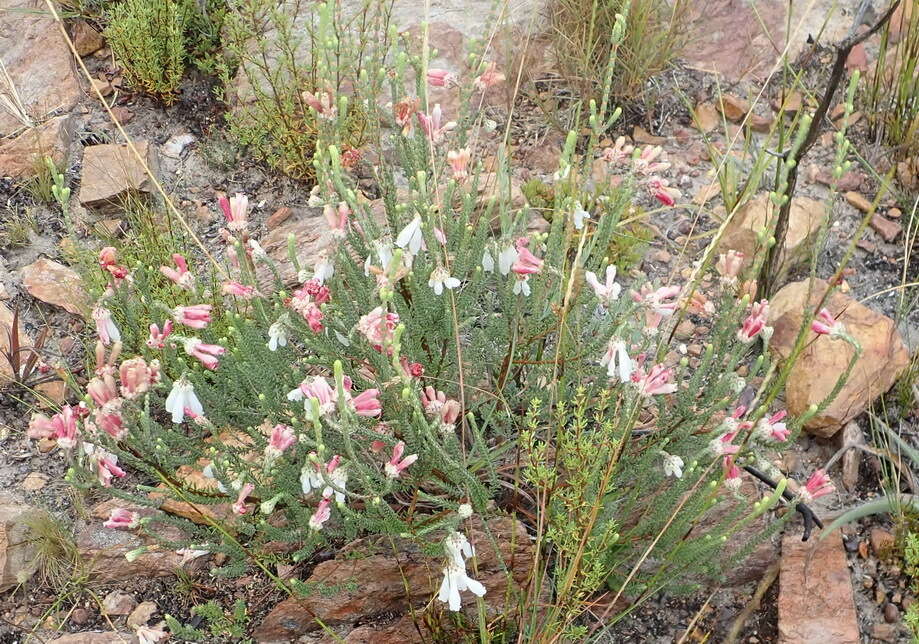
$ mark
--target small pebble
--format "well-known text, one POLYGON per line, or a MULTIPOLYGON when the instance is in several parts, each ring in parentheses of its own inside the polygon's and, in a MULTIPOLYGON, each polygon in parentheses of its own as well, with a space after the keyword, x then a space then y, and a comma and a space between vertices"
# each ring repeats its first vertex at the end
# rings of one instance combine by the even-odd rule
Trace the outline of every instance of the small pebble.
POLYGON ((887 623, 895 623, 899 621, 900 613, 899 609, 892 603, 887 603, 884 607, 884 618, 887 623))

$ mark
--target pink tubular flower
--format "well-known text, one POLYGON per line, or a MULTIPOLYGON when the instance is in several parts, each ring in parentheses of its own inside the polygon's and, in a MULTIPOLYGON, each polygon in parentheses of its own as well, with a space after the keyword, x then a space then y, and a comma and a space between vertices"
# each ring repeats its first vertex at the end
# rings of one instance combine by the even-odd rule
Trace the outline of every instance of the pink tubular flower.
POLYGON ((651 367, 650 371, 645 375, 642 369, 638 369, 632 373, 633 381, 637 381, 639 394, 645 396, 673 393, 677 391, 677 384, 670 382, 673 376, 674 370, 666 367, 662 364, 658 364, 651 367))
POLYGON ((101 249, 98 258, 98 263, 102 269, 110 273, 115 280, 120 280, 128 276, 128 271, 126 267, 117 264, 117 253, 114 247, 109 246, 101 249))
POLYGON ((237 281, 229 280, 222 283, 222 293, 225 295, 229 295, 247 300, 249 300, 256 295, 256 291, 255 287, 245 285, 237 281))
POLYGON ((87 392, 97 406, 101 406, 118 396, 115 381, 111 374, 106 373, 100 377, 95 377, 88 382, 87 387, 87 392))
POLYGON ((328 89, 324 90, 320 90, 315 94, 308 92, 303 92, 301 96, 306 104, 314 109, 319 117, 325 120, 334 120, 337 114, 337 108, 335 104, 334 90, 328 89))
POLYGON ((444 392, 437 390, 430 386, 428 386, 423 389, 421 396, 421 401, 424 411, 430 416, 438 418, 444 428, 452 428, 459 417, 461 412, 461 408, 458 401, 452 399, 448 399, 444 392))
POLYGON ((176 307, 173 311, 173 316, 176 322, 195 329, 203 329, 212 321, 211 316, 212 305, 208 304, 197 304, 199 305, 183 306, 176 307))
POLYGON ((324 524, 330 517, 331 510, 330 512, 331 499, 326 497, 321 500, 318 505, 316 510, 310 518, 308 524, 310 529, 316 531, 321 530, 324 524))
MULTIPOLYGON (((375 350, 382 352, 384 346, 388 346, 392 342, 395 330, 399 323, 399 314, 386 311, 381 305, 360 318, 357 325, 357 329, 368 341, 375 350)), ((391 346, 386 352, 391 353, 391 346)))
POLYGON ((297 436, 294 430, 289 426, 282 424, 276 424, 273 428, 270 437, 268 446, 266 448, 266 456, 269 460, 273 460, 277 458, 285 451, 297 441, 297 436))
POLYGON ((633 163, 633 167, 636 173, 648 176, 661 172, 670 168, 670 163, 655 161, 659 157, 663 150, 661 146, 645 146, 641 151, 633 163))
POLYGON ((417 97, 413 98, 407 97, 399 101, 393 106, 394 116, 397 125, 401 127, 403 136, 411 136, 413 129, 413 117, 417 112, 421 101, 417 97))
POLYGON ((709 446, 710 451, 716 456, 726 456, 733 455, 739 452, 740 447, 732 443, 733 439, 737 436, 738 432, 737 430, 727 432, 716 438, 710 441, 709 446))
POLYGON ((387 477, 394 479, 399 478, 401 472, 415 462, 418 458, 417 454, 413 454, 402 458, 405 447, 404 442, 400 441, 393 447, 391 460, 384 467, 387 477))
POLYGON ((634 150, 633 145, 626 145, 626 140, 624 136, 619 136, 615 142, 614 146, 606 148, 602 151, 600 158, 604 161, 611 164, 618 164, 630 158, 634 150))
POLYGON ((489 88, 505 80, 506 76, 502 73, 496 70, 497 65, 496 62, 492 61, 483 73, 474 80, 474 84, 477 89, 482 92, 486 91, 489 88))
POLYGON ((96 324, 98 336, 103 345, 107 346, 113 342, 120 342, 121 338, 119 330, 111 318, 111 312, 103 306, 95 306, 92 312, 92 316, 96 324))
MULTIPOLYGON (((382 436, 388 436, 392 434, 392 432, 387 424, 380 422, 373 428, 373 432, 382 436)), ((371 442, 371 450, 373 453, 377 453, 387 444, 383 441, 378 439, 371 442)))
POLYGON ((76 444, 77 437, 79 433, 76 423, 77 417, 77 413, 75 409, 69 405, 64 405, 59 413, 54 415, 50 420, 53 430, 52 437, 55 438, 59 447, 66 450, 72 449, 76 444))
POLYGON ((538 258, 530 252, 528 248, 518 240, 517 247, 517 257, 511 268, 512 271, 518 275, 527 275, 539 273, 542 269, 544 261, 538 258))
POLYGON ((468 177, 467 167, 471 157, 471 152, 469 148, 462 148, 457 151, 449 151, 447 154, 447 161, 451 168, 454 178, 458 181, 465 181, 468 177))
POLYGON ((240 490, 236 500, 232 506, 232 511, 238 515, 243 515, 247 513, 249 509, 245 502, 247 498, 252 492, 254 489, 254 485, 250 483, 246 483, 240 490))
POLYGON ((116 440, 120 440, 124 439, 128 431, 121 414, 123 399, 117 398, 108 402, 104 405, 96 409, 94 415, 95 425, 116 440))
POLYGON ((730 489, 736 491, 742 486, 741 471, 734 462, 733 457, 731 456, 725 456, 723 463, 723 471, 725 479, 725 485, 730 489))
POLYGON ((819 469, 814 472, 807 481, 804 487, 799 493, 805 503, 813 501, 815 499, 833 492, 836 489, 823 469, 819 469))
POLYGON ((421 378, 424 374, 424 368, 422 364, 417 362, 410 362, 406 356, 400 356, 400 364, 407 377, 412 378, 421 378))
POLYGON ((133 529, 139 524, 140 518, 138 513, 119 507, 111 510, 109 517, 103 524, 104 527, 114 529, 133 529))
POLYGON ((741 328, 737 333, 737 338, 740 342, 745 343, 751 342, 764 330, 768 318, 769 306, 768 300, 764 299, 753 304, 749 315, 744 321, 741 328))
POLYGON ((163 325, 162 332, 157 324, 151 324, 149 328, 149 335, 146 341, 147 346, 153 349, 161 349, 165 347, 166 340, 171 333, 173 328, 173 324, 172 320, 166 320, 163 325))
POLYGON ((455 74, 444 69, 430 68, 427 73, 427 80, 429 85, 433 87, 451 87, 455 85, 457 81, 455 74))
POLYGON ((182 255, 175 253, 172 258, 176 266, 175 269, 165 266, 160 266, 160 272, 166 277, 183 289, 190 290, 194 285, 195 279, 194 274, 189 271, 186 260, 182 255))
POLYGON ((134 399, 146 392, 160 381, 159 364, 158 360, 154 360, 148 365, 142 356, 123 361, 120 366, 119 373, 121 385, 120 390, 122 396, 128 399, 134 399))
POLYGON ((236 195, 228 199, 226 196, 222 196, 217 200, 226 220, 228 229, 236 232, 244 230, 247 226, 248 197, 241 193, 236 193, 236 195))
POLYGON ((30 420, 27 432, 27 437, 34 440, 47 438, 51 438, 55 434, 55 429, 51 419, 45 415, 40 413, 33 413, 30 420))
POLYGON ((349 224, 349 218, 352 212, 347 203, 341 200, 336 208, 330 204, 326 204, 323 210, 324 216, 331 229, 336 233, 342 235, 347 231, 349 224))
POLYGON ((788 411, 782 410, 767 418, 761 418, 757 425, 757 431, 763 438, 770 439, 781 442, 785 442, 790 434, 790 430, 787 430, 786 423, 782 422, 788 411))
POLYGON ((225 353, 226 349, 219 345, 207 344, 196 338, 189 338, 184 341, 184 349, 187 354, 199 360, 202 365, 206 368, 212 370, 216 369, 219 364, 218 357, 225 353))
POLYGON ((381 411, 381 404, 378 398, 379 393, 379 389, 368 389, 353 397, 350 402, 351 405, 357 415, 365 417, 371 417, 380 415, 381 411))
POLYGON ((111 487, 111 482, 114 477, 122 478, 126 476, 126 472, 117 465, 117 457, 97 447, 93 452, 93 456, 96 461, 96 471, 98 480, 103 487, 111 487))
POLYGON ((834 318, 827 308, 822 308, 812 322, 811 328, 815 333, 823 335, 828 335, 835 338, 845 333, 845 328, 843 324, 834 318))
POLYGON ((716 271, 721 275, 721 280, 726 283, 734 283, 736 280, 742 268, 745 255, 741 252, 733 250, 729 250, 725 253, 720 254, 715 266, 716 271))
POLYGON ((670 186, 668 180, 655 176, 651 176, 644 182, 649 193, 661 203, 666 206, 671 207, 675 205, 675 199, 681 197, 681 192, 677 189, 670 186))
POLYGON ((445 134, 455 127, 455 123, 451 122, 443 123, 443 116, 440 104, 436 104, 430 115, 419 112, 417 114, 421 129, 432 143, 437 144, 443 141, 445 134))

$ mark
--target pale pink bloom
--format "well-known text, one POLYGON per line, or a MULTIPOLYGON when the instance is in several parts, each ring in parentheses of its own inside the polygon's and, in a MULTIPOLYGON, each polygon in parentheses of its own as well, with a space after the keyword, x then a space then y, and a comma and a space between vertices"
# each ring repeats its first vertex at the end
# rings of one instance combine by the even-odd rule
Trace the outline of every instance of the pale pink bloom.
POLYGON ((133 529, 139 524, 140 518, 138 513, 119 507, 111 510, 109 517, 103 524, 104 527, 114 529, 133 529))
POLYGON ((289 426, 282 424, 276 424, 273 428, 270 437, 268 446, 266 448, 266 456, 269 460, 273 460, 277 458, 297 441, 297 436, 294 430, 289 426))
POLYGON ((95 306, 92 312, 92 316, 95 322, 99 339, 106 346, 113 342, 120 342, 121 338, 119 330, 111 318, 111 313, 107 308, 100 306, 95 306))
POLYGON ((346 497, 344 491, 346 488, 348 477, 347 468, 341 464, 341 459, 340 455, 335 455, 326 465, 326 469, 327 477, 331 485, 326 485, 322 492, 323 498, 330 498, 334 495, 337 503, 344 503, 346 497))
MULTIPOLYGON (((304 401, 305 411, 310 412, 312 408, 311 400, 315 399, 318 403, 320 416, 325 416, 334 412, 337 401, 336 389, 331 386, 323 376, 315 376, 303 381, 298 387, 287 394, 287 399, 291 401, 304 401)), ((343 394, 346 401, 350 399, 351 380, 346 375, 343 379, 343 394)))
POLYGON ((307 287, 311 282, 307 282, 304 287, 295 291, 292 297, 287 299, 287 304, 306 321, 310 329, 315 333, 321 332, 324 328, 322 322, 324 315, 319 307, 319 304, 329 299, 328 288, 320 285, 318 290, 313 290, 307 287))
POLYGON ((661 364, 658 364, 651 367, 650 371, 646 374, 640 369, 633 372, 632 379, 637 382, 639 394, 645 396, 673 393, 677 391, 677 385, 671 382, 673 375, 673 368, 668 368, 661 364))
POLYGON ((431 142, 437 144, 442 142, 446 133, 455 128, 456 124, 452 122, 443 123, 443 116, 440 104, 436 104, 430 115, 418 111, 417 116, 421 128, 431 142))
POLYGON ((725 253, 720 254, 715 266, 716 270, 721 276, 722 281, 730 284, 735 282, 742 268, 745 255, 741 252, 733 250, 729 250, 725 253))
POLYGON ((189 338, 183 341, 185 353, 199 360, 202 365, 208 369, 213 370, 218 367, 219 363, 218 357, 225 353, 226 349, 219 345, 207 344, 196 338, 189 338))
POLYGON ((732 443, 733 439, 738 435, 738 430, 727 432, 709 442, 709 448, 713 455, 718 456, 734 455, 739 452, 740 447, 732 443))
POLYGON ((656 314, 665 317, 672 315, 678 306, 678 299, 681 289, 679 286, 665 286, 652 291, 650 286, 646 284, 641 289, 639 293, 632 292, 632 297, 634 301, 641 303, 648 307, 656 314))
POLYGON ((76 423, 77 417, 77 413, 75 409, 69 405, 64 405, 59 413, 54 415, 51 419, 51 423, 53 428, 53 438, 55 438, 59 447, 66 450, 72 449, 76 444, 77 437, 79 433, 76 423))
POLYGON ((782 422, 788 411, 782 410, 767 418, 761 418, 757 425, 757 432, 764 438, 771 439, 781 442, 785 442, 790 434, 790 430, 787 429, 786 423, 782 422))
POLYGON ((330 204, 326 204, 323 210, 324 216, 332 231, 342 236, 347 231, 349 223, 349 218, 352 212, 347 203, 341 200, 336 208, 330 204))
POLYGON ((238 497, 231 507, 233 512, 238 515, 243 515, 247 513, 249 509, 245 502, 247 498, 252 492, 255 486, 250 483, 245 484, 239 491, 238 497))
POLYGON ((229 295, 247 300, 249 300, 257 294, 255 287, 246 285, 234 280, 229 280, 222 283, 222 293, 225 295, 229 295))
POLYGON ((688 304, 688 310, 691 312, 701 316, 707 316, 712 315, 715 311, 715 306, 701 291, 695 290, 690 296, 688 304))
POLYGON ((431 386, 427 386, 422 390, 421 397, 422 408, 425 412, 433 416, 439 415, 441 410, 447 401, 447 397, 445 393, 435 389, 431 386))
POLYGON ((801 491, 800 495, 805 503, 811 502, 815 499, 833 492, 836 489, 823 469, 819 469, 812 474, 801 491))
POLYGON ((634 150, 633 145, 626 145, 626 140, 624 136, 619 136, 615 142, 614 146, 606 148, 603 150, 600 158, 607 163, 618 164, 630 158, 634 150))
POLYGON ((413 129, 413 117, 418 110, 421 101, 416 97, 405 97, 393 106, 395 122, 402 128, 402 136, 411 136, 413 129))
POLYGON ((119 341, 114 343, 108 357, 106 357, 106 347, 101 341, 97 340, 95 348, 95 354, 96 364, 95 373, 100 376, 106 374, 114 375, 117 371, 115 365, 122 349, 122 345, 119 341))
POLYGON ((27 432, 27 437, 34 440, 46 438, 51 438, 55 432, 55 428, 50 418, 43 414, 39 413, 33 413, 30 420, 27 432))
POLYGON ((121 385, 120 389, 122 396, 128 399, 133 399, 146 392, 160 381, 159 360, 154 360, 148 365, 142 356, 123 361, 120 366, 119 373, 121 385))
MULTIPOLYGON (((388 436, 392 434, 392 432, 387 424, 380 422, 373 428, 373 432, 382 436, 388 436)), ((381 440, 375 440, 371 442, 371 449, 373 453, 378 453, 386 444, 386 442, 381 440)))
POLYGON ((100 484, 104 487, 111 487, 112 479, 116 477, 121 478, 126 477, 126 472, 117 465, 117 456, 114 455, 99 447, 85 444, 84 449, 91 457, 95 462, 96 474, 100 484))
MULTIPOLYGON (((399 323, 399 317, 397 313, 389 312, 382 307, 377 307, 359 319, 357 329, 377 351, 382 351, 384 346, 388 346, 392 342, 395 330, 399 323)), ((387 351, 392 353, 391 348, 387 351)))
POLYGON ((526 246, 518 241, 517 248, 517 257, 511 269, 516 275, 527 275, 539 273, 543 267, 544 261, 532 254, 526 246))
POLYGON ((154 349, 161 349, 165 347, 166 340, 171 333, 173 328, 173 324, 172 320, 165 320, 162 331, 161 332, 157 324, 151 324, 149 328, 149 336, 146 342, 147 346, 154 349))
POLYGON ((633 167, 636 173, 648 176, 661 172, 670 168, 671 163, 659 162, 655 160, 659 157, 663 150, 661 146, 645 146, 633 162, 633 167))
POLYGON ((822 308, 812 322, 811 328, 815 333, 832 337, 838 337, 845 333, 845 328, 843 324, 834 318, 828 309, 822 308))
POLYGON ((611 264, 607 266, 605 273, 605 283, 600 283, 596 274, 591 271, 585 271, 585 279, 592 288, 596 297, 605 308, 609 308, 614 300, 618 300, 621 292, 621 286, 615 281, 617 270, 615 265, 611 264))
POLYGON ((94 417, 96 426, 116 440, 122 440, 126 436, 128 431, 121 414, 121 410, 123 402, 122 398, 117 398, 108 402, 95 410, 94 417))
POLYGON ((169 633, 162 628, 163 622, 153 626, 144 625, 140 625, 135 628, 135 634, 138 640, 138 644, 158 644, 169 639, 169 633))
POLYGON ((725 478, 725 485, 730 489, 734 491, 738 491, 742 485, 741 475, 741 471, 735 464, 732 456, 725 456, 723 463, 723 471, 725 478))
POLYGON ((447 239, 445 233, 441 229, 437 227, 433 227, 432 230, 434 236, 437 241, 444 247, 447 243, 447 239))
POLYGON ((656 176, 651 176, 644 182, 649 193, 660 202, 665 205, 671 207, 675 205, 675 199, 681 197, 681 192, 677 189, 669 186, 669 181, 656 176))
POLYGON ((477 89, 482 92, 495 85, 504 81, 506 77, 504 74, 496 70, 497 65, 496 62, 492 61, 483 73, 474 80, 474 84, 477 89))
POLYGON ((748 343, 755 339, 765 329, 768 318, 769 307, 767 299, 764 299, 759 302, 753 303, 750 314, 744 321, 741 328, 737 333, 737 339, 741 342, 748 343))
POLYGON ((441 409, 440 414, 440 419, 442 424, 445 429, 452 429, 455 424, 460 417, 461 409, 459 402, 453 399, 448 399, 441 409))
POLYGON ((378 398, 379 393, 379 389, 368 389, 353 397, 350 402, 352 407, 357 415, 367 417, 379 416, 381 412, 381 404, 378 398))
POLYGON ((337 114, 337 108, 335 104, 335 98, 332 89, 320 90, 317 94, 304 91, 301 96, 306 103, 316 111, 318 117, 327 120, 334 120, 337 114))
POLYGON ((211 316, 212 305, 208 304, 197 304, 199 305, 183 306, 176 307, 173 311, 173 316, 176 322, 195 329, 203 329, 212 321, 211 316))
POLYGON ((106 373, 100 377, 95 377, 88 382, 87 387, 87 392, 93 400, 96 405, 101 406, 118 396, 116 385, 114 379, 110 373, 106 373))
POLYGON ((331 301, 330 290, 319 280, 314 278, 304 282, 301 288, 294 292, 294 296, 304 297, 307 295, 311 297, 316 304, 323 304, 331 301))
POLYGON ((322 321, 324 315, 320 309, 316 304, 311 303, 302 314, 309 328, 315 333, 320 333, 324 328, 322 321))
POLYGON ((406 356, 400 356, 400 364, 407 377, 412 378, 421 378, 424 374, 424 368, 422 364, 418 362, 410 362, 406 356))
POLYGON ((321 530, 324 524, 330 517, 331 511, 330 509, 331 499, 327 498, 323 498, 319 503, 315 511, 308 521, 308 525, 311 530, 317 531, 321 530))
POLYGON ((404 442, 400 441, 393 447, 391 460, 385 466, 385 472, 388 478, 398 478, 403 471, 418 459, 417 453, 402 458, 405 447, 404 442))
POLYGON ((467 167, 471 157, 471 152, 469 148, 462 148, 457 151, 449 151, 447 154, 447 160, 451 168, 454 178, 462 182, 469 177, 467 167))
POLYGON ((427 83, 433 87, 451 87, 457 84, 457 80, 456 75, 444 69, 430 68, 427 73, 427 83))
POLYGON ((160 266, 160 272, 166 277, 182 288, 188 290, 193 288, 195 281, 194 274, 188 271, 187 263, 185 259, 182 255, 176 253, 171 256, 176 265, 176 269, 164 266, 160 266))
POLYGON ((232 231, 239 231, 244 230, 247 226, 248 196, 237 192, 231 199, 221 195, 218 201, 227 222, 227 228, 232 231))

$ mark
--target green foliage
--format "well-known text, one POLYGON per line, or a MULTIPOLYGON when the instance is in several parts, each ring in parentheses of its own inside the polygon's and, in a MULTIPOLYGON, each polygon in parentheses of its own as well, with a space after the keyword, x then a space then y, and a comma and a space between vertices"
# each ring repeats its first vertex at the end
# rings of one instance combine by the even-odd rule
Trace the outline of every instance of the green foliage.
POLYGON ((183 76, 188 56, 186 33, 195 14, 194 0, 164 0, 156 2, 145 0, 125 0, 111 7, 105 34, 116 58, 123 66, 126 80, 136 89, 161 98, 167 104, 173 101, 183 76))
POLYGON ((213 600, 206 603, 194 606, 191 611, 192 615, 202 618, 208 630, 183 625, 170 615, 164 616, 172 637, 188 641, 212 641, 216 637, 219 641, 246 642, 252 642, 251 638, 245 637, 249 620, 245 602, 241 599, 237 599, 230 611, 225 611, 221 605, 213 600))

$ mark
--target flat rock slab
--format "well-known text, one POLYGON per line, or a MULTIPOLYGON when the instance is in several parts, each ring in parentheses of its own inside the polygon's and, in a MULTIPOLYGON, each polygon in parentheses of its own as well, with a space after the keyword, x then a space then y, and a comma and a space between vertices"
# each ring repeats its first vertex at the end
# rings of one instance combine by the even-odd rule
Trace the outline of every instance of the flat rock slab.
POLYGON ((22 281, 29 294, 43 302, 61 307, 73 314, 84 316, 89 312, 90 304, 89 297, 84 288, 81 278, 73 269, 44 257, 22 268, 22 281))
MULTIPOLYGON (((126 144, 104 144, 85 147, 83 165, 79 197, 80 204, 87 208, 102 210, 117 208, 127 199, 150 196, 154 192, 155 187, 142 163, 126 144)), ((155 175, 157 171, 157 160, 154 148, 145 141, 132 142, 140 156, 155 175)))
MULTIPOLYGON (((43 0, 0 0, 0 56, 29 118, 39 122, 56 110, 69 110, 81 96, 81 88, 74 72, 71 54, 56 23, 50 16, 43 0)), ((0 110, 0 137, 10 136, 23 128, 23 124, 6 110, 0 110)))
POLYGON ((861 640, 849 571, 840 532, 836 530, 821 542, 818 537, 803 543, 798 535, 787 535, 783 542, 779 583, 778 608, 779 644, 858 644, 861 640))
POLYGON ((0 176, 22 179, 35 176, 45 158, 49 157, 59 166, 63 165, 73 136, 73 125, 71 117, 65 115, 52 118, 23 132, 13 139, 0 140, 0 176))

